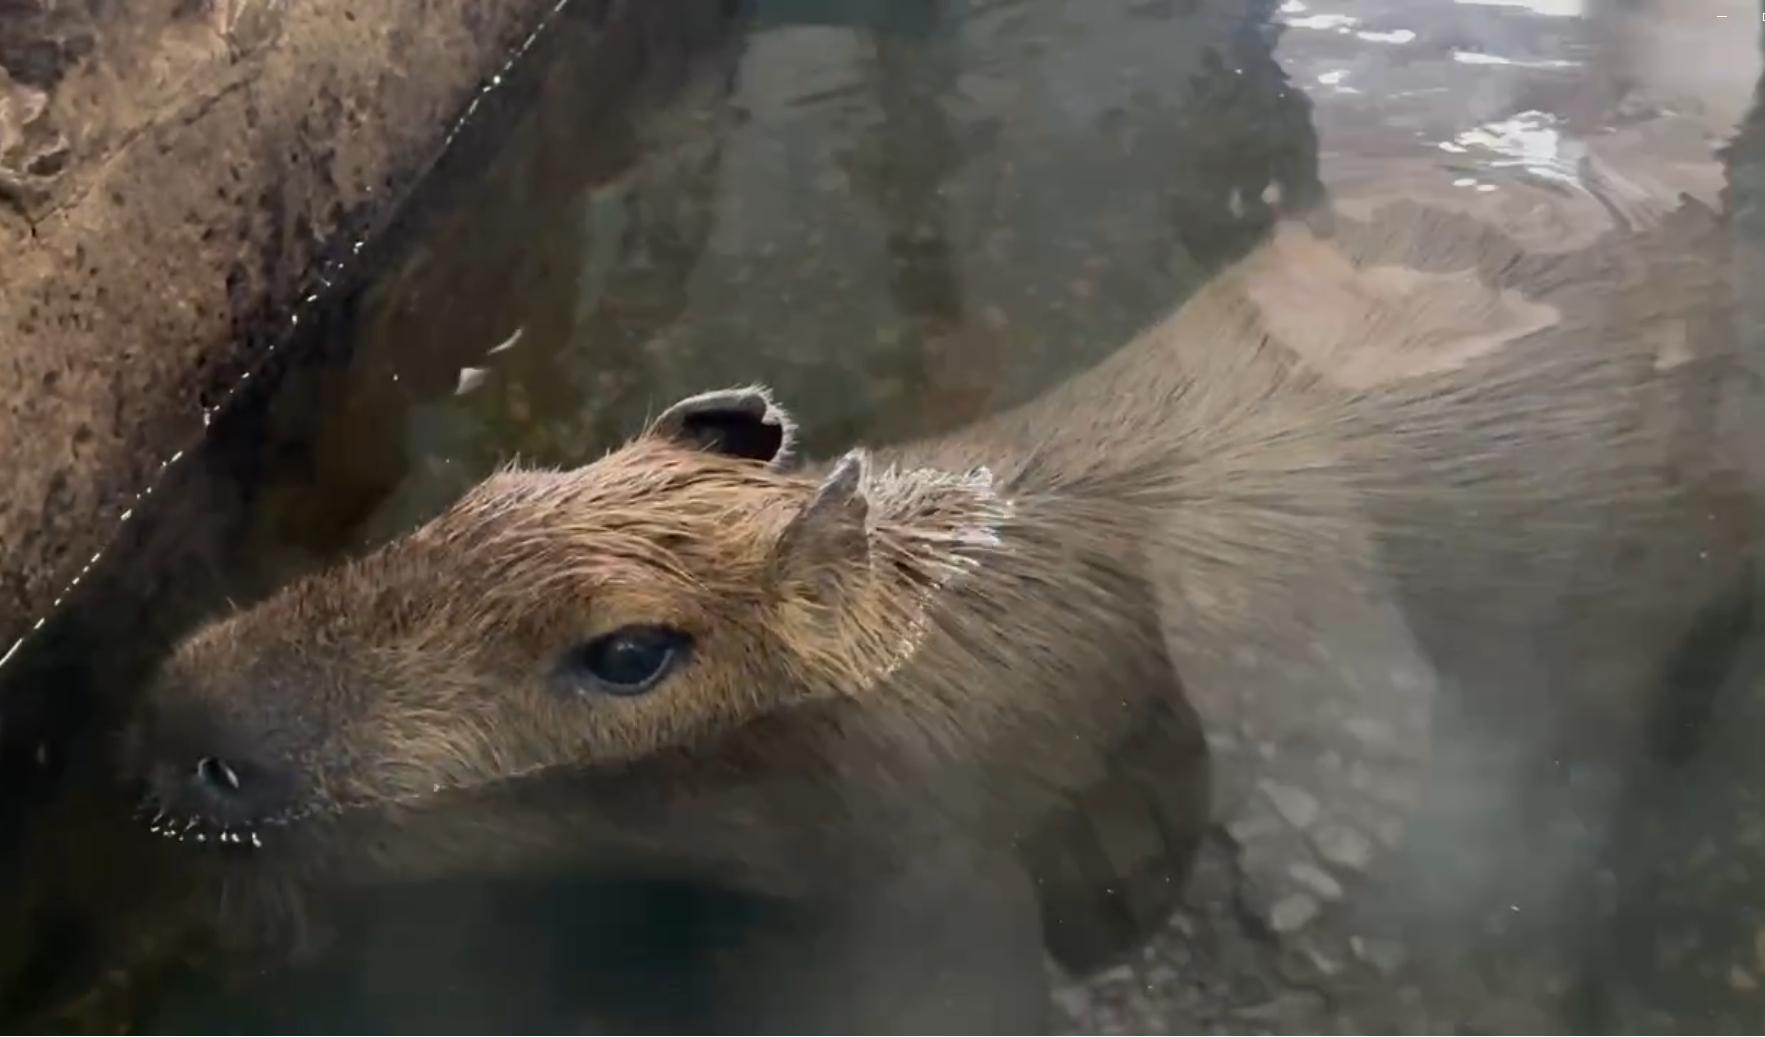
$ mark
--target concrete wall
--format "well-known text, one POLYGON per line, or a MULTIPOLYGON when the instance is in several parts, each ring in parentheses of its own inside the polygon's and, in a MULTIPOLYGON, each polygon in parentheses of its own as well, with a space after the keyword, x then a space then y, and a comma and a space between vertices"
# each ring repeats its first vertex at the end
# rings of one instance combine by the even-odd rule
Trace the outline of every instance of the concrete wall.
POLYGON ((0 496, 0 655, 44 613, 113 533, 168 457, 197 440, 206 414, 288 329, 290 303, 309 290, 326 258, 373 229, 428 164, 471 97, 551 9, 553 0, 162 0, 0 0, 0 443, 8 484, 0 496))

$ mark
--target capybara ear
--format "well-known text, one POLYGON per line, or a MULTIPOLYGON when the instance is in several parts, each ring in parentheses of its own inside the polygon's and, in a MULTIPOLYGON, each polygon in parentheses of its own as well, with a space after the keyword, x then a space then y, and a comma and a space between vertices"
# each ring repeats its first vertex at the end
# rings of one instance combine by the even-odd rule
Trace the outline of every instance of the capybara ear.
POLYGON ((791 519, 774 547, 771 568, 773 583, 789 596, 825 608, 838 607, 840 597, 866 581, 870 575, 869 506, 863 488, 866 460, 862 450, 854 450, 842 457, 802 509, 791 519))
POLYGON ((886 676, 916 647, 923 624, 921 605, 909 595, 896 594, 878 584, 874 572, 870 501, 866 497, 866 458, 856 450, 843 457, 779 535, 769 561, 767 579, 775 615, 773 628, 789 647, 798 669, 798 683, 813 695, 862 693, 886 676))
POLYGON ((858 693, 876 686, 917 651, 931 627, 931 611, 950 583, 1003 550, 1000 531, 1013 509, 996 494, 992 474, 981 468, 967 473, 888 467, 876 471, 863 450, 845 454, 786 525, 774 544, 766 575, 775 633, 789 645, 805 685, 825 692, 858 693))
POLYGON ((783 470, 795 464, 795 424, 764 387, 752 386, 701 393, 675 403, 653 421, 645 434, 670 439, 693 448, 726 456, 758 461, 783 470))

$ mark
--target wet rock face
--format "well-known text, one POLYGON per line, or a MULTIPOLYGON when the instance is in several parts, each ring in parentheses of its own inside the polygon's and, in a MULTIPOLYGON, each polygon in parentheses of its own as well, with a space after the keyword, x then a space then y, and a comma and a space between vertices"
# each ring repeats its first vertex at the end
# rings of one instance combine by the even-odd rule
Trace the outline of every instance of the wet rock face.
POLYGON ((459 111, 551 5, 533 0, 451 0, 357 4, 331 0, 143 0, 126 4, 0 0, 0 323, 1 441, 8 444, 9 487, 0 504, 0 653, 44 611, 104 541, 165 458, 194 439, 203 415, 286 327, 284 306, 305 288, 324 249, 373 226, 430 161, 459 111))

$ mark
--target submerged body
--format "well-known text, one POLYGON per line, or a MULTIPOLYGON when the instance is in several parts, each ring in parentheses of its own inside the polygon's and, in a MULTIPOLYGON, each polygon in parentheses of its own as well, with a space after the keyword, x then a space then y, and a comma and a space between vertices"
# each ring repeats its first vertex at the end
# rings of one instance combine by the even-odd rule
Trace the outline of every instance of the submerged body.
MULTIPOLYGON (((1049 914, 1048 833, 1128 758, 1140 784, 1157 786, 1154 827, 1177 858, 1211 821, 1207 736, 1231 687, 1183 685, 1233 656, 1303 657, 1342 607, 1395 584, 1416 599, 1448 599, 1451 628, 1477 644, 1500 643, 1540 621, 1505 595, 1579 581, 1670 642, 1706 586, 1638 586, 1636 568, 1588 566, 1608 544, 1659 544, 1721 484, 1714 446, 1687 421, 1723 361, 1671 350, 1653 331, 1697 312, 1697 295, 1662 293, 1683 311, 1641 314, 1613 302, 1678 235, 1699 233, 1699 212, 1574 257, 1529 262, 1495 235, 1402 209, 1324 229, 1296 222, 1107 361, 1037 401, 947 436, 807 466, 796 461, 790 418, 761 390, 719 392, 677 403, 626 447, 573 472, 502 472, 412 535, 197 632, 167 662, 130 737, 130 756, 154 797, 156 832, 225 851, 223 882, 269 896, 313 883, 586 871, 696 879, 842 907, 842 948, 872 946, 871 978, 916 946, 931 961, 985 958, 954 940, 942 959, 925 933, 995 925, 1028 909, 1030 884, 996 878, 1025 862, 1049 914), (941 926, 879 904, 951 904, 941 926)), ((969 975, 946 988, 904 977, 831 1009, 989 1027, 1024 1024, 1022 988, 969 975)), ((997 940, 1001 973, 1040 974, 1016 940, 997 940)), ((1600 708, 1639 717, 1647 706, 1617 691, 1600 708)), ((1732 552, 1715 532, 1696 532, 1700 551, 1732 552)))

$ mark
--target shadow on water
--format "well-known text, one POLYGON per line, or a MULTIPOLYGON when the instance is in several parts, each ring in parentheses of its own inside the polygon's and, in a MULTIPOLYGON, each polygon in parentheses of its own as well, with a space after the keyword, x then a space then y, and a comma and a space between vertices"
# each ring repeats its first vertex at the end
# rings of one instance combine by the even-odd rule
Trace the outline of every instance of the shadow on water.
POLYGON ((101 564, 0 676, 0 874, 6 937, 0 938, 0 1016, 24 1020, 85 994, 83 1025, 289 1026, 509 1026, 634 1008, 633 1026, 706 1016, 715 1000, 685 962, 720 946, 722 927, 789 927, 789 911, 704 890, 484 887, 401 891, 339 909, 347 952, 222 998, 213 971, 184 966, 210 942, 181 928, 192 891, 139 847, 126 796, 107 780, 108 730, 168 641, 200 618, 258 598, 297 573, 405 530, 510 456, 545 464, 577 464, 618 441, 663 402, 708 387, 765 380, 793 404, 812 450, 933 432, 1015 401, 1105 353, 1266 231, 1278 197, 1299 205, 1317 196, 1316 143, 1303 94, 1290 89, 1272 57, 1271 3, 1139 2, 1094 9, 1050 2, 600 2, 576 0, 485 104, 391 230, 360 252, 342 286, 307 312, 294 337, 218 415, 207 439, 172 467, 101 564), (162 972, 175 995, 170 1016, 153 1015, 162 972), (561 981, 563 970, 612 978, 599 985, 561 981))

